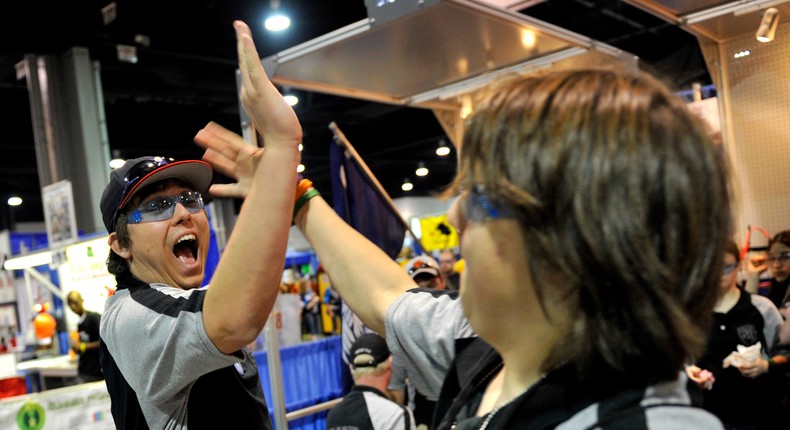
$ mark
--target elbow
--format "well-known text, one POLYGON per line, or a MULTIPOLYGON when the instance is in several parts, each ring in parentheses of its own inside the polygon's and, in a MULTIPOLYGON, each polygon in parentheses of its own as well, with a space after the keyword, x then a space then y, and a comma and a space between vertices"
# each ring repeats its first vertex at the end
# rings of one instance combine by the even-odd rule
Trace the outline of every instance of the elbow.
POLYGON ((206 334, 219 351, 225 354, 233 354, 254 341, 260 333, 266 320, 259 322, 250 322, 246 324, 237 324, 232 326, 226 325, 221 325, 211 328, 207 325, 206 328, 206 334))

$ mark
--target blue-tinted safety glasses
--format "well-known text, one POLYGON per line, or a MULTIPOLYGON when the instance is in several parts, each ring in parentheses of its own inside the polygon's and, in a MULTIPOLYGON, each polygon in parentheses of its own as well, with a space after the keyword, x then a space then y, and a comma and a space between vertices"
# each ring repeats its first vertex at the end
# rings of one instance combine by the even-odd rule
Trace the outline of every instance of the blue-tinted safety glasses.
POLYGON ((493 219, 512 218, 516 218, 516 214, 513 208, 505 202, 502 202, 490 197, 485 194, 485 186, 478 184, 473 186, 467 196, 465 204, 465 216, 468 221, 480 222, 493 219))
POLYGON ((176 204, 180 203, 186 208, 189 213, 193 214, 198 212, 204 208, 204 204, 201 193, 194 191, 185 191, 177 195, 167 196, 159 196, 142 204, 127 214, 127 224, 135 224, 167 220, 171 219, 175 212, 176 204))

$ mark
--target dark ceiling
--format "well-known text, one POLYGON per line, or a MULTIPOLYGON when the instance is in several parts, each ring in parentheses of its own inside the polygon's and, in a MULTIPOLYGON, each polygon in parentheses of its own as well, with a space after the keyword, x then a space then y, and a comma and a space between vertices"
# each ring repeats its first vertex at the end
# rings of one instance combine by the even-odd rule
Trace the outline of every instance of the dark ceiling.
MULTIPOLYGON (((117 0, 117 19, 104 26, 101 10, 110 0, 29 0, 5 12, 0 23, 0 123, 3 127, 0 142, 0 231, 15 222, 43 221, 27 83, 16 79, 15 66, 26 54, 58 54, 76 45, 88 48, 92 59, 100 63, 110 151, 125 158, 155 154, 179 158, 200 157, 201 151, 191 142, 195 133, 211 119, 239 132, 240 124, 235 82, 236 54, 232 20, 242 19, 252 26, 255 40, 262 58, 368 17, 363 0, 281 0, 281 8, 292 14, 292 26, 287 34, 269 35, 260 24, 270 5, 267 0, 117 0), (117 44, 137 45, 139 61, 134 65, 117 60, 117 44), (10 195, 21 195, 25 201, 22 206, 10 208, 4 203, 10 195), (135 35, 146 35, 151 43, 146 46, 135 43, 135 35)), ((416 187, 408 195, 429 195, 449 183, 455 168, 455 154, 440 159, 433 151, 444 134, 432 111, 380 104, 322 94, 300 92, 300 103, 295 108, 305 131, 303 159, 307 174, 322 191, 329 191, 328 153, 332 135, 327 124, 336 122, 393 199, 406 194, 399 187, 405 177, 410 177, 416 187), (421 160, 432 172, 425 178, 415 178, 413 171, 421 160)), ((620 1, 561 0, 534 3, 520 12, 638 55, 641 66, 659 76, 677 90, 688 90, 693 82, 711 83, 695 38, 684 30, 620 1)))

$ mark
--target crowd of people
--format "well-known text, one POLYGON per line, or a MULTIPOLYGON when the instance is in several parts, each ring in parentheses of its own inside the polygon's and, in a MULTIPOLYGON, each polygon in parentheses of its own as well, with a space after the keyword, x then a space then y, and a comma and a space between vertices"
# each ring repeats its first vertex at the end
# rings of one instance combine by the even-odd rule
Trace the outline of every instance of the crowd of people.
MULTIPOLYGON (((711 142, 707 129, 666 86, 642 71, 617 68, 551 71, 500 80, 481 93, 466 123, 456 176, 445 195, 454 200, 447 217, 462 237, 459 251, 418 257, 401 266, 337 216, 308 179, 296 177, 302 133, 297 116, 265 75, 248 26, 236 21, 242 104, 263 139, 265 150, 246 144, 240 135, 211 122, 194 139, 206 151, 202 161, 142 156, 113 171, 100 201, 111 250, 107 266, 119 285, 101 316, 99 351, 117 428, 272 428, 255 363, 245 346, 255 339, 266 321, 278 293, 289 228, 294 223, 310 243, 342 302, 375 334, 360 335, 348 350, 356 387, 328 418, 329 428, 536 429, 786 429, 790 331, 778 308, 785 308, 790 267, 790 232, 779 233, 771 241, 765 266, 748 263, 746 286, 735 283, 741 256, 733 237, 730 176, 722 151, 711 142), (203 195, 244 198, 238 219, 208 288, 199 288, 203 281, 209 233, 203 195), (387 388, 405 380, 428 403, 411 411, 405 395, 389 396, 387 388), (773 289, 768 299, 752 294, 757 275, 770 269, 773 289), (229 184, 212 183, 213 170, 236 181, 229 184), (458 254, 463 257, 463 272, 458 276, 458 254)), ((304 307, 317 306, 323 299, 314 293, 304 307)))

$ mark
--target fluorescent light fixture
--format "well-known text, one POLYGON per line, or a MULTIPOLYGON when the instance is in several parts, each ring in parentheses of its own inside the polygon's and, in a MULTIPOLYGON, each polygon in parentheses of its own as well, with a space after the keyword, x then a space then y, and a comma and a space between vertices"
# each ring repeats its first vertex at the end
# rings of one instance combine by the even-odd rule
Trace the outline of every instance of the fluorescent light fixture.
POLYGON ((23 201, 21 197, 15 196, 13 196, 9 198, 8 197, 7 204, 10 206, 20 206, 23 201))
POLYGON ((16 270, 48 264, 52 263, 52 255, 50 251, 44 251, 46 252, 35 253, 7 259, 4 263, 4 270, 16 270))

